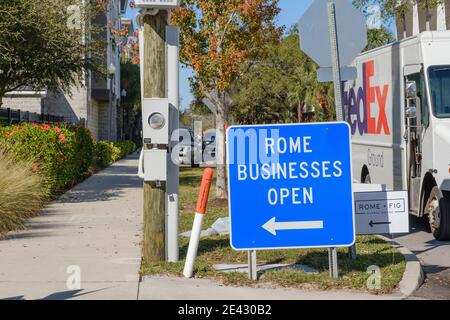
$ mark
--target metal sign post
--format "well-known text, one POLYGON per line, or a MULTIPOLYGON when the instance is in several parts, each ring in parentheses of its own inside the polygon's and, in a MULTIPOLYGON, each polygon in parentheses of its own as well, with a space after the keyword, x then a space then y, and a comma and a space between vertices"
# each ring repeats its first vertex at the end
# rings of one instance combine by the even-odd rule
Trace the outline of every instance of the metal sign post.
POLYGON ((249 251, 248 252, 248 267, 249 279, 252 281, 256 281, 258 280, 257 269, 257 251, 253 250, 249 251))
MULTIPOLYGON (((337 33, 335 5, 332 1, 328 5, 328 21, 331 47, 332 65, 335 95, 336 121, 343 121, 342 96, 342 86, 340 72, 339 47, 337 33)), ((338 278, 338 263, 337 252, 336 248, 329 248, 329 263, 330 277, 334 278, 334 279, 338 278)))
POLYGON ((328 250, 329 256, 329 273, 331 278, 336 279, 338 278, 338 268, 337 249, 335 248, 331 248, 328 250))
POLYGON ((339 46, 337 32, 336 20, 336 16, 335 5, 333 1, 328 4, 328 21, 330 38, 332 61, 333 77, 335 93, 336 117, 336 121, 343 121, 342 94, 342 85, 340 73, 340 69, 339 46))

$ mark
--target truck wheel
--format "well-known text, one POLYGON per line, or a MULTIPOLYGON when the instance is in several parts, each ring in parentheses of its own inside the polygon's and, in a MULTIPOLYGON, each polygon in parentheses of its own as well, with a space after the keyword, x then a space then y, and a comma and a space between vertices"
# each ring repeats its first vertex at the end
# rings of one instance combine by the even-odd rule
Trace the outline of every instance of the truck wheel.
POLYGON ((442 196, 442 194, 438 187, 434 187, 430 195, 427 205, 427 209, 431 230, 436 240, 441 241, 445 241, 450 240, 450 200, 442 196))

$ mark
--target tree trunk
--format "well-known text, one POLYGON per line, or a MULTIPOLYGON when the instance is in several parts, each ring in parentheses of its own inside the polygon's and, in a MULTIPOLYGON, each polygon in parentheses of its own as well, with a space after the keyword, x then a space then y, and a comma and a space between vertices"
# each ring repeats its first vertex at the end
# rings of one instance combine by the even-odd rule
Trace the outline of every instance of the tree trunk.
POLYGON ((334 121, 334 117, 329 104, 328 103, 327 99, 325 98, 323 94, 321 94, 319 98, 319 102, 326 116, 328 122, 329 121, 334 121))
POLYGON ((217 170, 216 193, 216 197, 220 199, 227 199, 228 195, 226 165, 226 147, 225 126, 228 125, 230 107, 225 94, 220 92, 217 105, 216 126, 216 154, 217 170))
POLYGON ((300 102, 299 101, 297 109, 298 117, 298 123, 302 123, 303 122, 302 111, 302 103, 300 102))

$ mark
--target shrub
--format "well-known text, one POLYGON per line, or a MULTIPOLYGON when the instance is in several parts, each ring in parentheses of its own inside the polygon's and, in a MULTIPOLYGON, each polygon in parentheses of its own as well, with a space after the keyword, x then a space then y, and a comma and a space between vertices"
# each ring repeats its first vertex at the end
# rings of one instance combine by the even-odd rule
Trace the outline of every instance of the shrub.
POLYGON ((113 163, 121 159, 126 155, 124 151, 119 144, 115 143, 111 143, 112 155, 112 161, 113 163))
POLYGON ((102 168, 106 167, 132 153, 137 150, 135 143, 131 141, 122 141, 114 143, 106 141, 95 142, 94 151, 94 160, 93 164, 98 168, 102 168))
POLYGON ((135 143, 134 142, 129 140, 124 140, 126 141, 122 141, 114 143, 114 146, 120 150, 121 158, 122 158, 136 151, 137 147, 135 143))
POLYGON ((93 165, 98 168, 103 168, 108 166, 113 163, 112 162, 112 150, 111 145, 109 142, 105 141, 101 141, 99 142, 95 142, 94 144, 94 148, 93 165))
POLYGON ((131 154, 137 150, 137 146, 136 145, 133 141, 127 140, 126 141, 118 142, 124 150, 126 155, 131 154))
POLYGON ((36 164, 29 161, 17 161, 15 157, 0 149, 0 235, 9 231, 22 227, 28 218, 36 214, 41 207, 45 197, 43 190, 43 181, 38 173, 32 171, 36 168, 36 164))
POLYGON ((31 159, 35 164, 37 171, 42 172, 42 175, 46 177, 45 190, 48 194, 57 194, 78 182, 87 172, 92 162, 93 148, 93 144, 90 132, 86 129, 81 127, 70 125, 51 125, 22 124, 0 128, 0 146, 9 151, 20 161, 31 159))

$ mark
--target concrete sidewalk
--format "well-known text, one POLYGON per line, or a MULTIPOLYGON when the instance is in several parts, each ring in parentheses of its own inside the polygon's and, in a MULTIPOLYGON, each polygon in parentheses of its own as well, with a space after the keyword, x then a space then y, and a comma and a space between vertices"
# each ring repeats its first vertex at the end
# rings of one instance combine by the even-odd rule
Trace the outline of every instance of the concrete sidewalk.
POLYGON ((117 163, 82 183, 45 209, 40 216, 31 220, 30 230, 12 233, 4 240, 0 240, 0 299, 137 299, 141 251, 140 247, 142 224, 142 181, 137 176, 137 154, 117 163), (76 285, 78 270, 80 273, 81 289, 77 290, 76 285))
POLYGON ((226 286, 212 280, 200 279, 192 279, 161 277, 145 277, 143 282, 140 284, 139 295, 139 300, 186 300, 190 301, 201 300, 257 300, 261 301, 280 300, 402 300, 401 294, 381 295, 373 295, 369 293, 345 290, 333 291, 319 291, 281 288, 259 288, 226 286))

